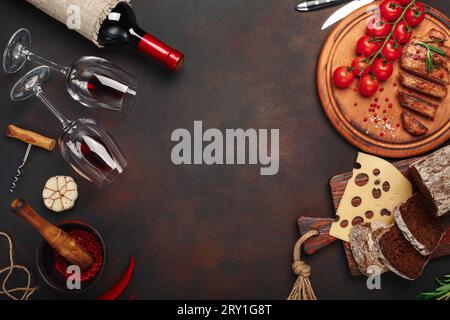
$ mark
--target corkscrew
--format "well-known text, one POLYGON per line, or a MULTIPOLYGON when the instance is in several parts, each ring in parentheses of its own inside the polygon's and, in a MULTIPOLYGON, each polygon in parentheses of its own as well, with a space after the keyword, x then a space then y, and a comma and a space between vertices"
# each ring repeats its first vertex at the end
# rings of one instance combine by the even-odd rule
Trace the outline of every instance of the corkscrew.
POLYGON ((14 192, 18 185, 20 178, 22 175, 22 170, 25 166, 28 160, 32 146, 36 146, 44 149, 48 151, 52 151, 56 144, 56 140, 51 138, 46 137, 34 132, 28 130, 22 129, 14 125, 9 125, 6 131, 6 135, 11 138, 15 138, 28 144, 26 151, 21 163, 17 169, 16 174, 13 179, 10 189, 10 193, 14 193, 14 192))

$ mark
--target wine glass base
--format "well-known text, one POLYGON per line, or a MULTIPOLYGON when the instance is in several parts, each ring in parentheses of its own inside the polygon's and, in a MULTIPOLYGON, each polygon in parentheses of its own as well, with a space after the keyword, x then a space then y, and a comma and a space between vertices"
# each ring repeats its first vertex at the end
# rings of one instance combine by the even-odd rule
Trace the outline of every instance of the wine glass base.
POLYGON ((39 86, 46 82, 49 77, 50 73, 49 67, 45 66, 40 66, 33 69, 24 75, 14 86, 11 91, 11 99, 14 101, 18 101, 27 99, 35 95, 34 89, 39 86))
POLYGON ((30 50, 31 46, 31 37, 30 33, 27 29, 23 28, 15 32, 9 41, 5 49, 3 57, 3 67, 6 73, 12 74, 16 72, 21 69, 26 62, 27 58, 23 51, 26 50, 30 50))

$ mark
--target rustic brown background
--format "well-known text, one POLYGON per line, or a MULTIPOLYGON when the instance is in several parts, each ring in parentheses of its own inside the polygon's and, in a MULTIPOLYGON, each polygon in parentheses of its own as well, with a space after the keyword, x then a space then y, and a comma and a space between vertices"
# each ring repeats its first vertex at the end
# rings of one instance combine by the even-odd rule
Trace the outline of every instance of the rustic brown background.
MULTIPOLYGON (((330 29, 320 32, 320 26, 337 7, 305 14, 294 12, 295 1, 245 0, 214 1, 206 0, 184 1, 172 0, 134 1, 138 18, 143 27, 182 50, 187 56, 185 67, 178 75, 170 74, 138 53, 128 50, 99 50, 80 36, 47 17, 23 1, 1 1, 0 42, 2 47, 14 31, 21 27, 30 28, 33 38, 33 51, 63 64, 68 64, 85 54, 102 56, 127 69, 138 78, 140 89, 135 109, 124 118, 116 114, 83 108, 70 98, 63 87, 63 79, 55 74, 45 90, 70 118, 90 116, 98 120, 116 137, 130 163, 125 173, 116 183, 101 192, 79 178, 80 197, 75 210, 57 215, 46 210, 41 201, 41 188, 49 176, 57 174, 75 175, 63 161, 57 150, 50 154, 34 148, 18 193, 49 220, 82 219, 97 227, 106 240, 109 255, 104 276, 96 287, 78 298, 93 298, 116 282, 133 254, 137 262, 135 277, 125 297, 132 293, 144 299, 176 298, 185 299, 208 298, 285 299, 295 279, 291 271, 291 251, 297 237, 296 218, 300 215, 333 217, 328 180, 333 175, 350 170, 357 151, 334 131, 321 109, 315 87, 315 66, 323 42, 330 29), (260 176, 258 166, 174 166, 170 159, 170 133, 177 128, 192 128, 194 120, 203 120, 205 128, 280 128, 280 173, 271 177, 260 176)), ((450 258, 432 262, 418 281, 408 282, 389 274, 382 278, 382 291, 367 291, 364 278, 352 278, 347 270, 342 244, 337 243, 307 260, 312 266, 312 281, 319 299, 381 299, 415 298, 417 293, 434 287, 433 278, 450 272, 450 258)), ((8 208, 11 198, 8 193, 10 181, 26 148, 24 144, 0 137, 1 160, 0 183, 1 200, 0 228, 13 235, 17 262, 30 266, 35 272, 34 251, 40 238, 30 227, 11 214, 8 208)), ((37 100, 15 103, 9 101, 9 91, 19 75, 10 76, 1 72, 0 129, 12 123, 56 137, 60 132, 59 125, 37 100)), ((69 298, 51 290, 36 276, 41 288, 34 298, 69 298)), ((450 11, 446 1, 426 1, 449 15, 450 11)), ((0 244, 1 265, 6 264, 4 242, 0 244)))

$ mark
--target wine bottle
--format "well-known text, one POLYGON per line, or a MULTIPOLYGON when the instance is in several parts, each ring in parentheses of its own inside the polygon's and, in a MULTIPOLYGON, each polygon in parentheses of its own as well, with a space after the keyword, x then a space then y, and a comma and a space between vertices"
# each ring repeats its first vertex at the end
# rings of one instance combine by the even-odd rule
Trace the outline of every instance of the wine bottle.
POLYGON ((107 46, 129 45, 143 52, 159 61, 172 70, 178 70, 182 66, 184 59, 184 55, 180 52, 174 49, 142 29, 138 26, 133 10, 129 4, 129 0, 97 0, 93 1, 79 0, 62 1, 60 0, 25 0, 55 19, 63 23, 70 29, 76 31, 100 47, 107 46), (105 18, 105 12, 109 13, 105 18))
POLYGON ((142 29, 137 24, 135 15, 131 6, 124 2, 120 2, 108 15, 101 26, 99 31, 98 38, 99 43, 104 46, 127 45, 131 46, 163 63, 167 67, 172 70, 177 70, 182 66, 184 59, 184 55, 180 52, 174 49, 142 29))

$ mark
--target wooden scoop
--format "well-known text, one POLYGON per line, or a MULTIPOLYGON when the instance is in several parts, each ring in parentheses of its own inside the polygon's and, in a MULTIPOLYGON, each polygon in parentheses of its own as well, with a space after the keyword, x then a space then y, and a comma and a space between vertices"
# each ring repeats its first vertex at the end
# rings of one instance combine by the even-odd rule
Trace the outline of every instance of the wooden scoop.
POLYGON ((14 213, 28 222, 33 228, 39 232, 52 248, 71 263, 80 267, 81 270, 85 270, 90 268, 94 261, 93 256, 78 245, 75 239, 59 228, 51 224, 44 219, 37 213, 22 199, 16 199, 11 204, 11 209, 14 213))

